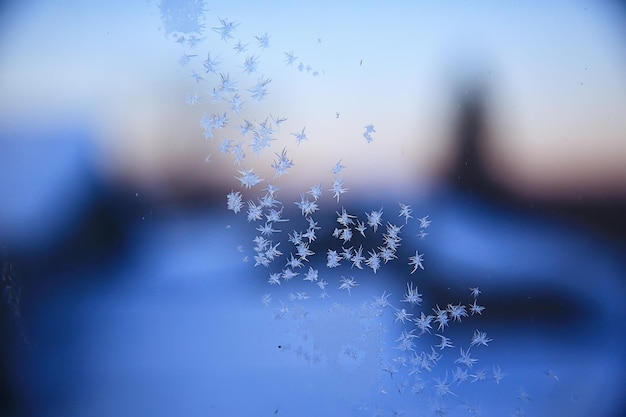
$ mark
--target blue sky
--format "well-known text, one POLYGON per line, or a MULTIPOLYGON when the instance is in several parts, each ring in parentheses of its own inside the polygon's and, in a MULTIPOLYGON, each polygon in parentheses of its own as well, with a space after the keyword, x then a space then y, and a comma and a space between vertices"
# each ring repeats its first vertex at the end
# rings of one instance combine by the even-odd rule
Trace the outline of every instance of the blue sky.
MULTIPOLYGON (((272 79, 270 98, 260 106, 248 106, 246 117, 264 117, 269 112, 289 119, 277 146, 295 145, 288 133, 306 126, 312 143, 292 149, 296 167, 291 181, 324 173, 341 157, 351 168, 352 182, 365 178, 370 185, 396 184, 403 189, 407 182, 438 175, 455 154, 450 139, 463 89, 476 80, 486 84, 492 140, 490 151, 493 159, 508 170, 499 173, 509 181, 540 189, 601 183, 624 175, 623 140, 626 130, 626 54, 624 30, 618 23, 622 15, 606 2, 562 2, 541 5, 515 2, 396 2, 382 6, 377 2, 341 3, 298 2, 293 4, 241 2, 211 4, 206 14, 206 27, 218 26, 218 17, 239 21, 236 36, 246 41, 267 31, 271 36, 271 46, 261 54, 261 72, 272 79), (307 77, 284 66, 284 51, 292 51, 321 74, 318 78, 307 77), (366 124, 376 125, 375 142, 366 144, 361 135, 366 124), (370 167, 374 164, 379 168, 373 177, 370 167)), ((94 125, 107 159, 102 165, 114 170, 130 170, 138 177, 150 177, 159 172, 178 172, 197 156, 198 166, 212 149, 202 140, 197 120, 212 108, 206 102, 190 110, 184 103, 185 95, 196 90, 203 91, 176 62, 185 50, 164 36, 157 2, 68 2, 40 1, 11 8, 0 36, 0 111, 6 121, 29 123, 34 117, 43 124, 85 118, 94 125)), ((217 34, 208 29, 205 40, 197 47, 198 61, 211 51, 231 53, 232 45, 219 41, 217 34)), ((240 62, 225 55, 225 70, 241 75, 240 62)), ((250 164, 269 167, 273 153, 250 164)))

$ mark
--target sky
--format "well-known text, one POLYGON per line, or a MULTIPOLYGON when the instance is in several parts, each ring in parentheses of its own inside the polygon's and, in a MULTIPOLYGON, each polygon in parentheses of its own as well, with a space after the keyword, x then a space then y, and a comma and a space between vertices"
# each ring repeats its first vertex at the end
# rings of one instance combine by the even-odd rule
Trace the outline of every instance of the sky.
POLYGON ((37 1, 6 6, 0 38, 0 118, 5 125, 48 126, 85 122, 93 127, 93 137, 102 153, 101 167, 106 172, 142 183, 170 176, 213 186, 217 182, 234 182, 231 162, 214 161, 219 168, 209 175, 204 160, 210 154, 215 158, 221 137, 211 141, 203 139, 199 119, 221 109, 206 96, 195 107, 184 104, 188 94, 206 95, 213 80, 196 83, 189 75, 194 68, 203 74, 202 63, 208 53, 223 56, 223 67, 245 88, 263 75, 271 80, 269 97, 262 103, 247 103, 241 118, 262 120, 270 114, 287 118, 271 151, 246 162, 267 177, 272 175, 270 166, 276 152, 287 146, 295 163, 289 180, 301 187, 310 187, 311 177, 330 178, 329 168, 340 159, 350 168, 345 179, 364 187, 406 188, 408 184, 428 183, 444 173, 454 157, 454 124, 465 91, 478 83, 484 86, 489 130, 489 157, 502 181, 537 193, 570 192, 624 188, 626 170, 626 40, 620 18, 625 14, 610 3, 585 1, 532 4, 513 2, 357 2, 302 2, 286 5, 276 2, 225 2, 207 7, 203 40, 194 48, 179 45, 166 33, 157 2, 37 1), (242 74, 241 57, 231 50, 237 39, 249 43, 250 52, 260 56, 259 74, 242 74), (234 39, 224 43, 211 28, 219 25, 219 18, 238 22, 234 39), (313 70, 309 73, 285 66, 284 53, 290 51, 313 70), (271 46, 260 52, 254 37, 268 32, 271 46), (292 133, 305 127, 309 141, 297 146, 292 133), (362 135, 367 124, 375 125, 374 141, 368 144, 362 135), (183 67, 178 61, 184 53, 198 55, 183 67))

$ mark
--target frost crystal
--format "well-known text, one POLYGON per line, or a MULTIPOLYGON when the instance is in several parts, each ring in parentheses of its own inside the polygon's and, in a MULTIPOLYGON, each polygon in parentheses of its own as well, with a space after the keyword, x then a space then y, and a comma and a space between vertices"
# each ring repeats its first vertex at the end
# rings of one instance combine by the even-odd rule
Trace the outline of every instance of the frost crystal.
POLYGON ((405 294, 405 298, 400 301, 409 303, 413 306, 418 305, 423 301, 422 296, 418 291, 417 287, 413 287, 413 283, 407 283, 407 291, 405 294))
POLYGON ((307 138, 305 131, 306 127, 303 127, 301 131, 299 132, 294 132, 290 134, 294 136, 295 136, 296 140, 298 145, 302 142, 309 139, 307 138))
POLYGON ((331 171, 332 171, 332 173, 336 175, 340 173, 346 166, 342 165, 342 160, 339 160, 333 167, 331 171))
POLYGON ((266 31, 264 34, 256 36, 254 37, 257 39, 258 45, 261 49, 264 49, 269 47, 269 43, 270 37, 266 31))
POLYGON ((220 35, 220 40, 226 41, 233 38, 233 33, 235 29, 239 24, 235 22, 228 21, 227 19, 223 19, 219 18, 221 25, 220 27, 213 27, 212 30, 216 32, 220 35))
POLYGON ((217 74, 218 72, 218 68, 222 61, 219 57, 211 58, 211 54, 209 52, 206 59, 203 63, 205 70, 206 74, 211 73, 217 74))
POLYGON ((368 143, 371 143, 373 140, 372 133, 375 133, 376 131, 373 124, 369 124, 365 126, 365 131, 363 134, 364 138, 366 139, 368 143))
POLYGON ((251 74, 257 72, 257 70, 259 63, 259 59, 256 55, 252 55, 250 56, 246 56, 244 61, 243 68, 244 68, 243 72, 246 73, 251 74))
POLYGON ((423 254, 419 254, 419 253, 416 249, 415 255, 411 257, 409 257, 409 265, 415 266, 411 272, 411 274, 415 272, 418 268, 424 270, 423 263, 422 265, 423 259, 423 254))
POLYGON ((248 188, 248 189, 258 184, 263 181, 258 175, 253 172, 253 169, 248 170, 244 170, 246 169, 237 171, 242 175, 239 177, 235 177, 241 182, 241 186, 248 188))
POLYGON ((342 276, 340 283, 339 289, 342 290, 346 290, 350 295, 352 289, 358 285, 353 277, 347 277, 347 278, 342 276))
POLYGON ((286 173, 289 168, 293 167, 293 161, 287 157, 287 152, 284 147, 281 154, 274 154, 279 158, 273 162, 272 167, 275 171, 274 179, 275 178, 279 177, 286 173))
POLYGON ((259 102, 263 101, 268 94, 267 90, 267 86, 272 80, 268 78, 263 79, 262 77, 258 79, 256 84, 248 90, 251 94, 252 99, 259 102))
POLYGON ((340 195, 345 193, 349 190, 345 188, 343 188, 343 179, 341 178, 335 178, 333 182, 332 187, 330 190, 333 194, 333 198, 336 198, 337 202, 339 202, 340 195))
POLYGON ((232 191, 227 195, 227 205, 228 209, 233 211, 234 213, 238 213, 241 209, 243 206, 242 200, 242 196, 240 192, 236 192, 232 191))
POLYGON ((285 52, 285 62, 287 66, 292 66, 294 62, 299 58, 294 55, 293 51, 289 51, 291 52, 285 52))

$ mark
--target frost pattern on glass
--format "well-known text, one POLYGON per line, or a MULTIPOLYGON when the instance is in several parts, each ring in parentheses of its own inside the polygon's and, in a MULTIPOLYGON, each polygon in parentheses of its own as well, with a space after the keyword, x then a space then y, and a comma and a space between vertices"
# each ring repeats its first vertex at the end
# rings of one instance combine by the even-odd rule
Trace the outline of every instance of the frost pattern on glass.
MULTIPOLYGON (((264 118, 248 117, 246 110, 250 103, 263 104, 271 94, 272 78, 263 73, 264 53, 273 47, 271 33, 264 32, 242 39, 237 31, 245 24, 226 17, 213 17, 208 32, 201 23, 204 9, 202 1, 190 1, 186 16, 168 9, 169 2, 161 1, 165 30, 184 49, 178 63, 200 87, 188 93, 184 101, 189 107, 204 104, 210 109, 198 122, 211 147, 206 163, 219 157, 232 159, 234 175, 241 189, 230 191, 225 198, 225 207, 242 221, 253 225, 248 244, 254 267, 267 269, 258 302, 278 321, 294 321, 302 338, 280 347, 311 364, 324 363, 369 380, 373 374, 379 395, 416 396, 423 400, 414 404, 416 410, 428 409, 436 415, 446 415, 450 409, 462 407, 468 415, 476 415, 478 398, 471 399, 473 384, 490 382, 499 385, 506 375, 499 365, 487 362, 479 354, 493 341, 486 332, 471 328, 469 337, 455 337, 465 332, 450 332, 451 328, 463 325, 464 320, 482 315, 486 307, 479 304, 480 288, 468 288, 467 299, 450 301, 447 305, 427 306, 415 280, 428 264, 428 257, 417 248, 410 248, 415 254, 407 258, 397 255, 406 232, 426 239, 431 222, 429 214, 423 213, 418 217, 411 205, 399 201, 395 207, 376 206, 365 212, 351 212, 342 206, 342 197, 350 191, 342 175, 348 168, 340 161, 327 169, 333 176, 329 183, 313 181, 309 189, 299 190, 299 201, 283 201, 277 182, 297 164, 289 155, 292 148, 314 143, 305 126, 293 126, 288 133, 292 144, 275 150, 272 145, 288 117, 273 116, 269 107, 264 118), (390 263, 402 264, 408 281, 402 294, 383 291, 379 296, 360 297, 358 293, 390 263), (247 161, 247 150, 256 155, 267 153, 273 154, 273 178, 262 179, 247 161), (332 227, 322 227, 317 220, 323 207, 331 202, 337 219, 332 227), (347 298, 360 300, 357 312, 341 302, 347 298), (382 342, 384 333, 395 334, 395 344, 391 346, 382 342), (316 242, 331 237, 332 246, 318 249, 316 242), (299 209, 297 217, 284 218, 287 207, 299 209), (322 310, 310 300, 329 300, 322 310), (241 76, 227 70, 231 68, 239 68, 241 76), (271 293, 281 288, 280 299, 271 293), (292 285, 293 291, 286 293, 281 290, 292 285), (337 272, 342 267, 353 273, 337 272)), ((299 60, 296 52, 289 50, 282 53, 282 65, 317 77, 324 73, 299 60)), ((361 127, 355 125, 356 138, 360 128, 366 148, 378 134, 373 122, 361 127)), ((359 411, 402 413, 397 410, 384 411, 374 397, 371 403, 358 406, 359 411)), ((522 389, 518 397, 526 403, 530 398, 522 389)), ((331 215, 323 211, 324 220, 331 215)))

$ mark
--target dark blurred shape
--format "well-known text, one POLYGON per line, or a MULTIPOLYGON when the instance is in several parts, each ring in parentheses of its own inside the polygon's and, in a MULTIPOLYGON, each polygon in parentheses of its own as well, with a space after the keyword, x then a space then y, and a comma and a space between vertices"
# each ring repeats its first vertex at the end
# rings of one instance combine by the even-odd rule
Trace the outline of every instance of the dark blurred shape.
POLYGON ((60 271, 77 270, 86 266, 92 267, 100 259, 108 259, 115 253, 121 253, 124 249, 124 223, 134 212, 123 205, 129 204, 130 198, 123 203, 120 195, 124 191, 112 189, 98 174, 94 162, 97 152, 87 130, 72 127, 66 131, 48 132, 42 131, 1 133, 0 138, 0 151, 2 155, 2 166, 0 170, 0 194, 6 197, 0 203, 0 242, 9 248, 10 256, 24 268, 37 274, 44 273, 52 276, 60 271))
POLYGON ((93 159, 96 152, 86 130, 74 127, 64 131, 23 131, 7 129, 0 132, 0 221, 0 296, 0 338, 2 342, 0 349, 0 416, 28 415, 23 408, 30 400, 20 397, 24 374, 33 355, 40 347, 31 341, 33 323, 41 318, 31 314, 58 290, 89 285, 101 276, 95 271, 105 271, 128 254, 127 237, 130 222, 137 218, 141 209, 132 205, 133 199, 123 190, 110 188, 96 172, 93 159))
POLYGON ((22 323, 20 302, 22 287, 14 273, 12 264, 9 260, 4 247, 0 247, 0 293, 2 301, 0 303, 0 333, 3 342, 0 345, 0 369, 2 369, 0 376, 0 415, 15 415, 18 408, 18 391, 12 374, 8 372, 10 359, 13 355, 13 341, 22 341, 22 346, 25 346, 27 342, 22 323))
POLYGON ((461 95, 461 104, 458 119, 457 139, 459 143, 458 150, 458 158, 451 178, 455 188, 463 193, 474 195, 478 198, 493 198, 500 200, 500 196, 506 192, 489 176, 489 172, 483 164, 482 149, 484 135, 486 134, 484 108, 485 95, 482 88, 475 86, 474 88, 461 95))
POLYGON ((510 210, 547 216, 574 224, 612 240, 615 244, 623 246, 626 239, 626 222, 623 217, 626 210, 626 195, 607 195, 603 197, 581 197, 573 195, 567 199, 531 199, 521 196, 505 186, 505 182, 497 179, 497 173, 489 169, 483 151, 488 134, 486 121, 487 117, 485 105, 486 92, 481 86, 476 85, 461 94, 461 104, 457 122, 458 126, 459 156, 451 180, 456 190, 465 195, 486 201, 510 210))

